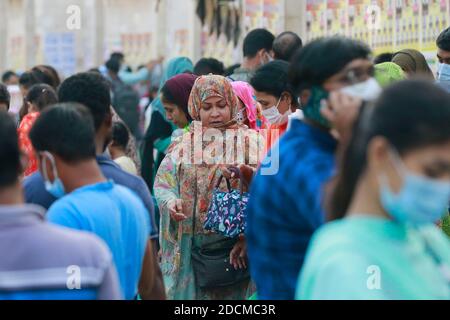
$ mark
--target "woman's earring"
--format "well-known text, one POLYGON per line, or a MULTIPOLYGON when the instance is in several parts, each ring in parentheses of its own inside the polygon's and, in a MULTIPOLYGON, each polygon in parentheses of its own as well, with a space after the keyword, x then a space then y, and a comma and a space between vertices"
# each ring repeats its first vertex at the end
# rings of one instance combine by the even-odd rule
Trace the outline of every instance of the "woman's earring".
POLYGON ((243 111, 238 111, 237 115, 236 116, 236 122, 240 125, 242 125, 243 124, 245 119, 244 120, 244 116, 243 111))

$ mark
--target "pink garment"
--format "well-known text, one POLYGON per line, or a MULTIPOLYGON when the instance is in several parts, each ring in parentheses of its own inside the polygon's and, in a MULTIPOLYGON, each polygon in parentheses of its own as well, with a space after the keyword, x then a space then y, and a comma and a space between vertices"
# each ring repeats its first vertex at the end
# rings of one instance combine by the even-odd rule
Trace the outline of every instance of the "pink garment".
POLYGON ((233 90, 238 97, 244 104, 246 107, 247 115, 250 125, 250 129, 259 130, 266 127, 265 119, 261 117, 259 120, 257 109, 257 103, 254 97, 254 91, 253 87, 249 84, 245 82, 239 81, 231 82, 233 90))

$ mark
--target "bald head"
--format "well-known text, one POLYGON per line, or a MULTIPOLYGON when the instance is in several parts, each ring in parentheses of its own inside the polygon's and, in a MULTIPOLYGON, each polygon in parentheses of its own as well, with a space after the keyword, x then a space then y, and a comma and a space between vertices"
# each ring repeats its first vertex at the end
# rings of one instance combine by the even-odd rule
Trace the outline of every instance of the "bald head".
POLYGON ((293 32, 288 31, 280 34, 275 40, 273 46, 273 50, 275 55, 275 59, 279 60, 283 60, 289 62, 297 51, 302 47, 302 40, 298 35, 293 32))

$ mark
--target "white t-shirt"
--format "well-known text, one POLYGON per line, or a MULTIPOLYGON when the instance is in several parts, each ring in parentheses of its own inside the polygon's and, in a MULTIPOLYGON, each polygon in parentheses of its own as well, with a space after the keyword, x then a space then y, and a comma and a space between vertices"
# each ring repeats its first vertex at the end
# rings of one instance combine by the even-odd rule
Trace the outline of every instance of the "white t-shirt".
POLYGON ((131 174, 136 175, 138 174, 137 169, 133 161, 129 157, 123 156, 114 160, 123 170, 131 174))

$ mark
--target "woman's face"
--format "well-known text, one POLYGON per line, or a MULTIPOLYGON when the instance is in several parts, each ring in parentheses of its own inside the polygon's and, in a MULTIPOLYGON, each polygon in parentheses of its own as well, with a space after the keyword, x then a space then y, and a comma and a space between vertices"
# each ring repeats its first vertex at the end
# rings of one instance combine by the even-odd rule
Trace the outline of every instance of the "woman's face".
POLYGON ((227 104, 226 100, 222 97, 218 96, 211 96, 206 99, 202 104, 200 111, 200 117, 203 127, 220 127, 228 123, 231 119, 231 108, 227 104))
POLYGON ((375 138, 371 145, 372 152, 369 152, 369 161, 373 166, 375 175, 374 182, 379 186, 379 178, 384 174, 387 178, 390 186, 394 192, 399 192, 403 184, 403 173, 401 168, 403 163, 407 170, 414 174, 430 179, 439 180, 445 182, 450 182, 450 140, 446 143, 438 145, 433 145, 409 151, 403 155, 400 162, 395 152, 383 138, 375 138))
POLYGON ((31 113, 38 112, 39 110, 37 106, 33 103, 29 102, 26 102, 26 103, 28 107, 28 109, 27 109, 29 113, 31 113))
POLYGON ((169 103, 164 103, 164 108, 166 112, 166 118, 173 123, 178 127, 182 129, 186 127, 189 123, 189 122, 186 115, 177 105, 169 103))

